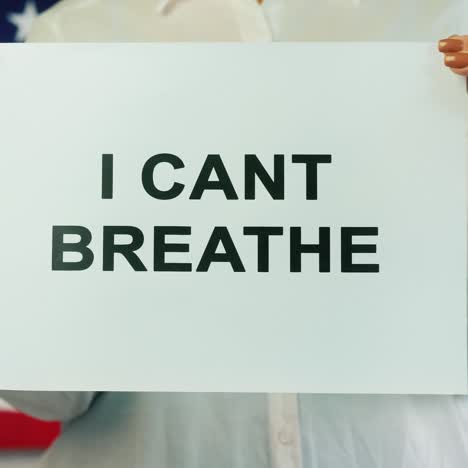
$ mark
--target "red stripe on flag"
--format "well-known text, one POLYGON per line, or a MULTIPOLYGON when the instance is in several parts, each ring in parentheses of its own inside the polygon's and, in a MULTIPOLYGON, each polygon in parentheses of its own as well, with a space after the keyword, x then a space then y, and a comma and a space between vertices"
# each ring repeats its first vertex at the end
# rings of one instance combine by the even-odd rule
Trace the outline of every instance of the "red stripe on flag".
POLYGON ((60 433, 60 423, 56 422, 46 422, 40 421, 24 414, 13 411, 0 411, 0 449, 16 450, 35 449, 44 449, 50 446, 60 433))

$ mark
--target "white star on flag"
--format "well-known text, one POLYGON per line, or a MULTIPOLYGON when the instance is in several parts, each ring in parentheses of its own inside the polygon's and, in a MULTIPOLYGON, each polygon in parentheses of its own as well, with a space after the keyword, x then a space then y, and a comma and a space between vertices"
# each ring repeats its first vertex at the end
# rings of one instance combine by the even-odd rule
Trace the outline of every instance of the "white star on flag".
POLYGON ((17 28, 15 39, 17 41, 25 41, 33 23, 34 19, 38 16, 38 12, 34 1, 27 1, 24 9, 22 13, 11 13, 7 15, 7 20, 17 28))

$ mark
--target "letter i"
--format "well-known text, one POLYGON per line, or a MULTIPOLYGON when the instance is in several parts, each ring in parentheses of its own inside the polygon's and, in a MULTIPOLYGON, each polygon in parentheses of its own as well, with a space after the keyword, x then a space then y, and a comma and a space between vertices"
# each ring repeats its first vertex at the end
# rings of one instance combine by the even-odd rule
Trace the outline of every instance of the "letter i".
POLYGON ((113 199, 113 154, 103 154, 102 157, 102 199, 113 199))

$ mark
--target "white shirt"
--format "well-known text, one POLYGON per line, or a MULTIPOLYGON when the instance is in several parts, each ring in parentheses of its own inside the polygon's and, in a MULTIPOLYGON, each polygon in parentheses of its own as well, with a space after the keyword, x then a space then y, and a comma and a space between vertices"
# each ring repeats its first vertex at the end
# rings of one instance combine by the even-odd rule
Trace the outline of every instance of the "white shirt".
POLYGON ((29 37, 30 41, 57 41, 62 42, 85 41, 166 41, 267 40, 271 39, 283 41, 345 40, 352 41, 433 41, 452 34, 468 31, 468 3, 463 0, 264 0, 263 9, 254 0, 107 0, 63 0, 36 20, 29 37))
POLYGON ((19 408, 41 418, 71 420, 65 427, 63 434, 38 464, 42 468, 341 468, 463 468, 468 466, 468 405, 466 397, 383 395, 297 395, 298 407, 293 399, 262 394, 200 393, 107 393, 97 398, 90 408, 91 393, 69 392, 0 392, 1 396, 19 408))
MULTIPOLYGON (((3 392, 4 396, 17 407, 41 418, 69 420, 63 435, 41 461, 41 466, 51 468, 327 468, 459 468, 468 465, 468 406, 465 397, 346 395, 135 393, 106 393, 89 408, 93 393, 63 392, 3 392)), ((31 32, 29 41, 161 41, 184 40, 194 41, 227 40, 261 41, 278 40, 435 40, 463 30, 468 24, 466 6, 459 0, 266 0, 263 11, 253 0, 185 0, 181 1, 129 0, 65 0, 41 17, 31 32)))

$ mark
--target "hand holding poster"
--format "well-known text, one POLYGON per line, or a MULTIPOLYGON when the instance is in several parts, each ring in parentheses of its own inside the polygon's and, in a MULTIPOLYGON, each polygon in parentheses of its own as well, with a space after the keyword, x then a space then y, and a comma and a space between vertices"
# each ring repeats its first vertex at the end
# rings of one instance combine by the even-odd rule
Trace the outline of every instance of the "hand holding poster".
POLYGON ((397 44, 376 44, 174 45, 123 45, 11 46, 0 47, 0 89, 12 89, 13 82, 23 93, 13 96, 1 91, 0 119, 8 130, 1 141, 0 179, 2 199, 11 201, 2 209, 2 258, 0 274, 5 291, 0 299, 0 315, 11 331, 1 343, 3 388, 56 389, 52 375, 61 375, 60 387, 73 389, 405 393, 460 393, 466 391, 466 236, 464 92, 439 66, 431 44, 397 44), (26 343, 35 343, 36 363, 27 355, 11 357, 26 343))

